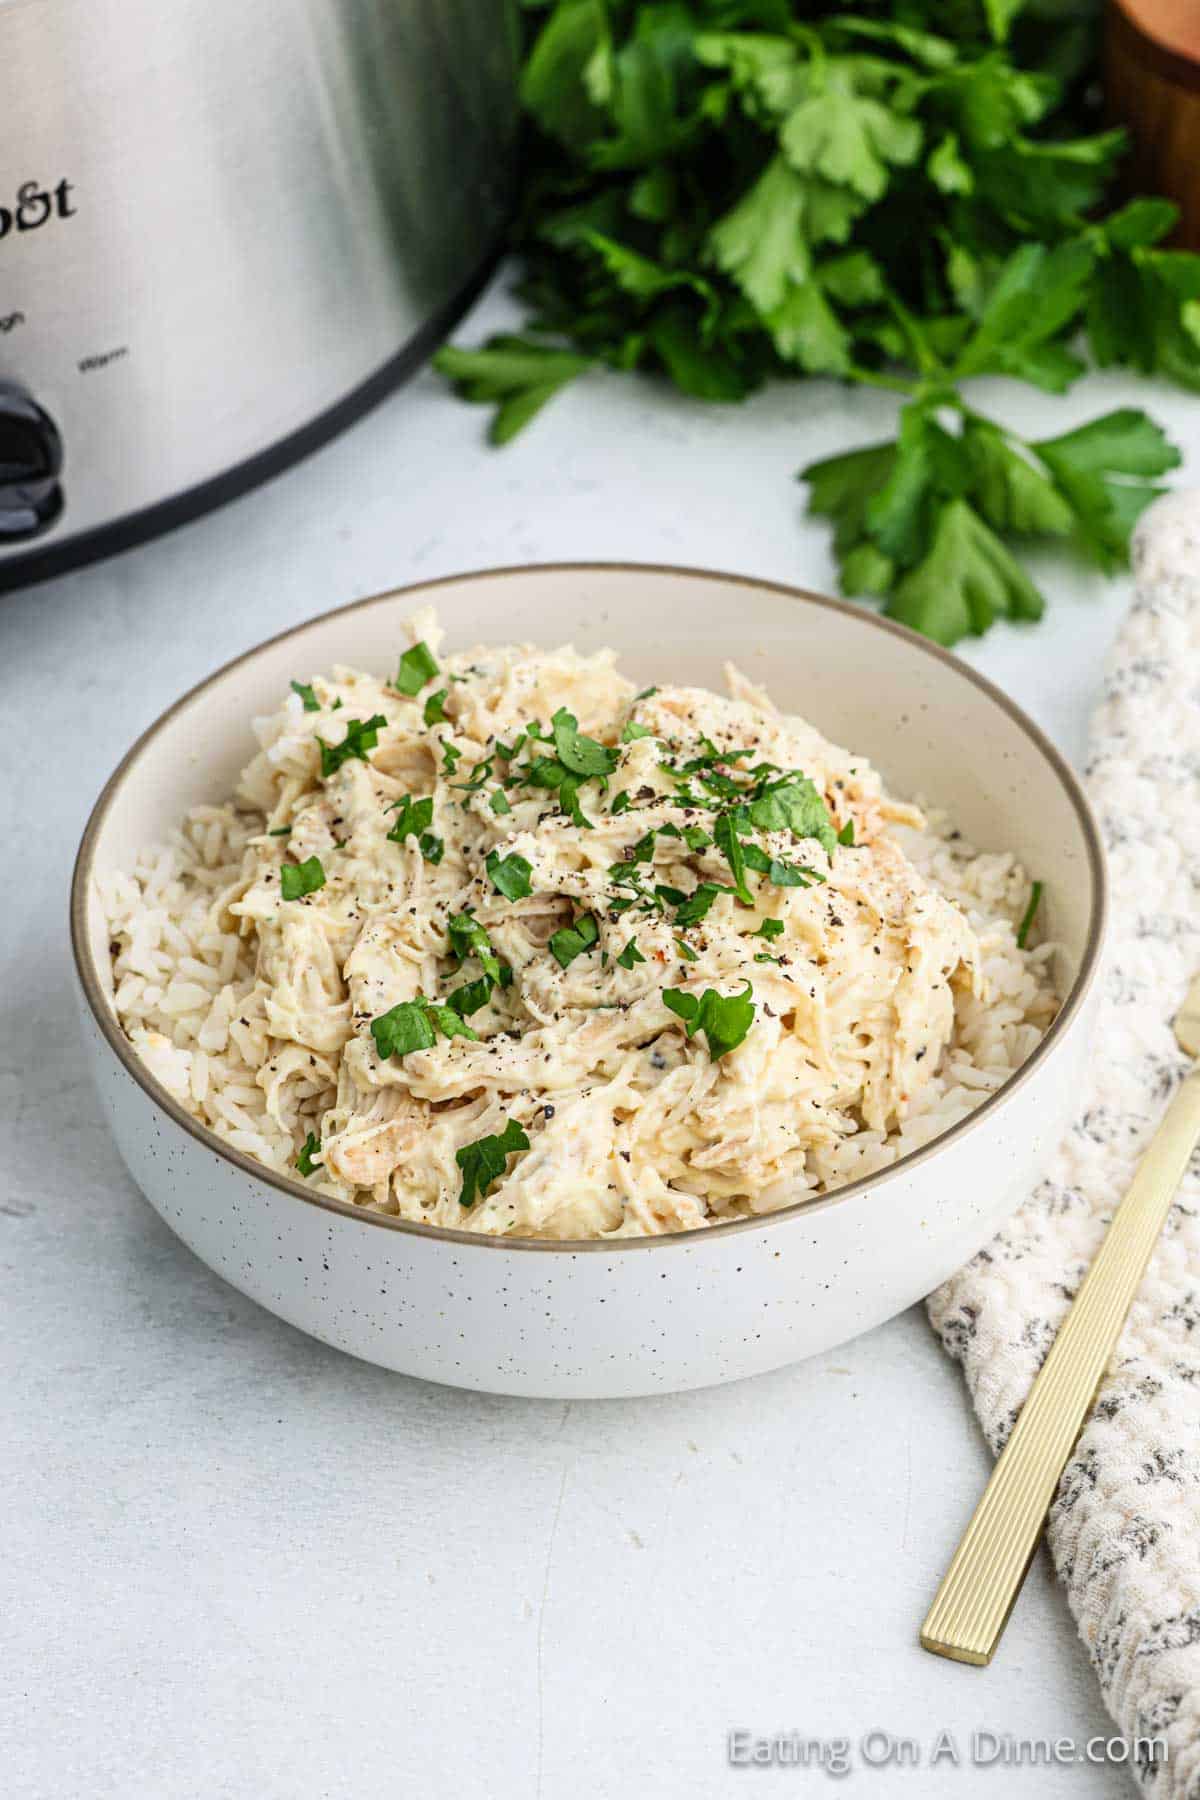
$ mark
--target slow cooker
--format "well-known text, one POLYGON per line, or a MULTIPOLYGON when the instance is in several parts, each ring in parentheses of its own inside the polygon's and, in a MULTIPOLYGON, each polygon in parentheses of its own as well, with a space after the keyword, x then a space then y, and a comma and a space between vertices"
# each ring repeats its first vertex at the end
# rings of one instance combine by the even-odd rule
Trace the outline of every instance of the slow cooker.
POLYGON ((10 588, 116 549, 195 514, 274 472, 349 422, 425 356, 476 292, 490 266, 509 208, 516 116, 516 29, 509 0, 0 0, 0 588, 10 588))

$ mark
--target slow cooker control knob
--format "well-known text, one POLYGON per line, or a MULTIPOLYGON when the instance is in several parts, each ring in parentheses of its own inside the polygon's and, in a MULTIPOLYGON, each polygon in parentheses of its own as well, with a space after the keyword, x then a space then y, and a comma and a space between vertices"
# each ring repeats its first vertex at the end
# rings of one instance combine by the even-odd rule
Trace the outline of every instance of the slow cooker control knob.
POLYGON ((62 466, 62 442, 54 421, 25 390, 12 383, 0 382, 0 544, 32 538, 53 525, 64 509, 63 491, 58 479, 62 466))

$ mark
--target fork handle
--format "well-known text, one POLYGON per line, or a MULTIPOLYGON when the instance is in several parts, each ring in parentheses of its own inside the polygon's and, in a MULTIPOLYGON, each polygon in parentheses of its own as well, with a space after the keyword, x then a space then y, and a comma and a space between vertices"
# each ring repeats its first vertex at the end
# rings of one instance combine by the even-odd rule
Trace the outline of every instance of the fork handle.
POLYGON ((922 1646, 933 1653, 980 1666, 990 1663, 1031 1561, 1060 1477, 1082 1428, 1175 1195, 1200 1136, 1200 1070, 1187 1077, 1171 1103, 1139 1165, 1030 1393, 940 1586, 919 1634, 922 1646))

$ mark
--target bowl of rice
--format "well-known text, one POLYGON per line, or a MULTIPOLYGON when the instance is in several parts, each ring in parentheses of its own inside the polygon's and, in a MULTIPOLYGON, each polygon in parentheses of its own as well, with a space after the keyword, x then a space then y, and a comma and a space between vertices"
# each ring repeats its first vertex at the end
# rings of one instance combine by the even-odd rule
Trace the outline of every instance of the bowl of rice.
POLYGON ((321 616, 230 663, 178 702, 139 739, 101 793, 79 850, 71 903, 83 1022, 100 1093, 128 1169, 159 1214, 212 1269, 280 1316, 335 1346, 407 1374, 494 1391, 571 1397, 668 1391, 736 1378, 827 1348, 910 1305, 979 1248, 1029 1189, 1066 1124, 1083 1067, 1104 923, 1104 862, 1087 802, 1063 760, 1010 701, 949 654, 857 607, 761 582, 686 570, 584 564, 494 571, 401 589, 321 616))

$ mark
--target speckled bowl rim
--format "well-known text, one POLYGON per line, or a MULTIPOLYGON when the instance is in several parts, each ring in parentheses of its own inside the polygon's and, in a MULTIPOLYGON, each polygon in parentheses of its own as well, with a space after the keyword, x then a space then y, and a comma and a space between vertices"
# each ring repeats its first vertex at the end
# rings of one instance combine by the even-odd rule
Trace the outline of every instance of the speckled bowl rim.
POLYGON ((743 1232, 771 1230, 905 1176, 978 1127, 1007 1103, 1017 1089, 1033 1080, 1078 1016, 1097 973, 1108 915, 1108 888, 1104 852, 1095 817, 1077 776, 1050 740, 1011 698, 951 652, 905 627, 851 602, 766 579, 680 565, 585 561, 511 565, 424 580, 372 595, 313 616, 234 657, 181 696, 140 735, 109 778, 90 813, 75 860, 70 893, 70 933, 75 966, 88 1007, 111 1051, 148 1098, 196 1141, 243 1174, 297 1200, 366 1225, 486 1252, 515 1250, 562 1255, 666 1252, 743 1232), (891 633, 933 660, 948 664, 1009 716, 1040 752, 1072 804, 1086 844, 1090 887, 1088 935, 1076 977, 1054 1021, 1028 1060, 975 1110, 944 1133, 885 1168, 825 1194, 810 1195, 775 1211, 659 1236, 586 1239, 546 1239, 492 1235, 411 1221, 315 1193, 231 1146, 189 1114, 151 1075, 120 1027, 102 986, 87 936, 87 904, 97 843, 110 809, 129 771, 168 723, 191 700, 258 655, 322 621, 351 614, 389 599, 416 603, 446 587, 471 582, 508 581, 539 573, 576 574, 584 578, 604 573, 654 578, 662 574, 748 588, 843 613, 869 631, 891 633))

